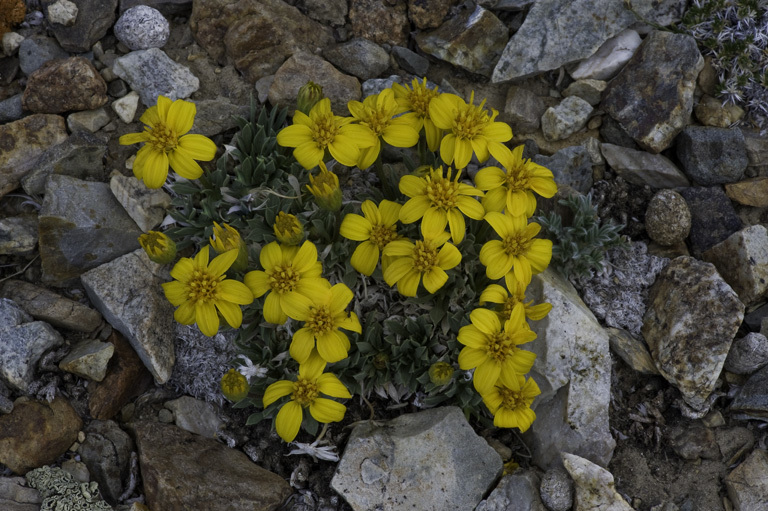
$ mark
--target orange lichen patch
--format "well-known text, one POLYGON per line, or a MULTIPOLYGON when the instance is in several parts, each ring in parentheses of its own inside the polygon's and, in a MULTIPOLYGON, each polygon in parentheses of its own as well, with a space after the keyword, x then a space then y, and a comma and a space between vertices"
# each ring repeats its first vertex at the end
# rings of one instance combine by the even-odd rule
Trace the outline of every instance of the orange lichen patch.
POLYGON ((1 36, 23 21, 26 13, 26 8, 23 0, 0 0, 0 36, 1 36))

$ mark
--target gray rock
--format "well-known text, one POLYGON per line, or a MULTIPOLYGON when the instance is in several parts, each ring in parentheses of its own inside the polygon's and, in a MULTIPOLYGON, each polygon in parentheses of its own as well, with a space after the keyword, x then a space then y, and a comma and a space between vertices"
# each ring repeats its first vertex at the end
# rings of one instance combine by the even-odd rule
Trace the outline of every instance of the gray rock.
POLYGON ((47 322, 56 327, 83 332, 94 332, 102 323, 102 317, 97 311, 79 302, 61 296, 45 288, 23 281, 12 279, 4 282, 0 287, 0 296, 12 299, 36 320, 47 322))
POLYGON ((473 509, 502 470, 502 463, 497 453, 471 429, 460 409, 452 406, 436 408, 413 414, 402 415, 381 426, 364 422, 353 429, 343 456, 330 485, 357 511, 373 509, 398 510, 406 506, 416 509, 473 509))
POLYGON ((659 275, 650 292, 642 332, 661 375, 681 391, 685 403, 702 416, 709 410, 708 399, 713 390, 734 337, 744 317, 744 306, 733 290, 720 276, 712 264, 699 261, 691 257, 681 256, 671 261, 659 275))
POLYGON ((737 293, 742 303, 749 306, 759 301, 768 291, 768 230, 765 226, 758 224, 743 229, 731 235, 725 240, 701 254, 703 259, 714 264, 722 277, 737 293))
POLYGON ((97 482, 85 484, 77 480, 68 472, 63 469, 46 465, 27 472, 25 476, 28 485, 39 490, 44 498, 41 509, 46 510, 59 508, 79 510, 98 511, 110 511, 114 509, 101 498, 97 482))
POLYGON ((78 0, 77 4, 80 14, 74 24, 70 26, 59 25, 55 24, 51 26, 51 30, 62 48, 68 52, 81 53, 90 51, 92 46, 103 37, 115 22, 118 0, 78 0))
POLYGON ((668 32, 655 31, 648 35, 632 58, 622 70, 609 84, 602 98, 601 108, 621 124, 624 130, 643 148, 655 154, 670 146, 677 135, 688 124, 692 109, 696 78, 704 65, 704 61, 692 36, 668 32))
POLYGON ((757 169, 764 169, 768 164, 768 141, 765 136, 760 134, 760 130, 745 129, 742 132, 745 138, 745 143, 748 159, 748 166, 757 169))
POLYGON ((768 338, 761 333, 755 332, 751 332, 743 337, 734 340, 725 362, 724 369, 730 372, 738 374, 751 374, 768 364, 768 338))
POLYGON ((74 112, 67 116, 67 127, 72 132, 81 131, 85 131, 90 133, 94 133, 108 124, 111 120, 109 115, 103 107, 98 109, 74 112))
POLYGON ((69 54, 61 48, 54 38, 36 34, 26 38, 20 43, 18 56, 19 60, 19 66, 23 73, 28 76, 41 67, 45 63, 52 60, 59 59, 68 58, 69 54))
POLYGON ((745 452, 749 452, 753 449, 755 442, 755 435, 750 429, 740 426, 715 429, 715 436, 718 447, 722 455, 722 462, 729 464, 735 463, 735 459, 745 452))
POLYGON ((218 433, 224 426, 223 421, 219 418, 213 405, 209 403, 187 396, 183 396, 179 398, 165 403, 164 406, 173 412, 176 426, 193 433, 209 438, 216 438, 218 433))
POLYGON ((541 480, 540 493, 543 504, 551 511, 569 511, 573 503, 573 482, 568 473, 560 467, 556 467, 546 471, 541 480))
POLYGON ((563 453, 562 458, 564 466, 573 479, 575 490, 575 502, 574 511, 633 511, 632 507, 619 495, 615 488, 614 479, 610 472, 586 459, 567 453, 563 453))
POLYGON ((138 248, 138 236, 142 233, 114 197, 106 183, 84 181, 64 175, 53 175, 48 178, 43 206, 39 214, 40 248, 44 281, 54 285, 65 285, 73 283, 85 271, 95 267, 138 248))
POLYGON ((92 420, 85 429, 86 437, 77 451, 88 468, 94 479, 99 485, 105 499, 114 505, 124 490, 123 480, 127 482, 130 471, 131 452, 135 449, 134 444, 129 435, 125 432, 113 421, 92 420))
POLYGON ((520 471, 504 476, 489 496, 475 507, 475 511, 505 511, 511 509, 518 511, 546 511, 539 495, 539 477, 534 471, 529 470, 524 472, 520 471))
POLYGON ((37 245, 38 239, 38 223, 36 215, 23 215, 25 216, 9 217, 0 219, 0 255, 30 255, 37 245))
MULTIPOLYGON (((121 120, 127 124, 133 122, 137 110, 140 97, 135 91, 131 91, 131 92, 112 102, 111 107, 121 120)), ((121 80, 116 80, 111 83, 124 82, 121 80)), ((197 125, 198 116, 195 119, 197 125)))
POLYGON ((109 183, 110 189, 118 201, 143 232, 151 230, 158 226, 162 221, 171 203, 171 197, 161 189, 149 189, 140 181, 131 176, 125 176, 114 170, 109 183))
POLYGON ((645 224, 647 233, 652 240, 663 246, 672 246, 684 241, 688 237, 691 227, 691 213, 684 198, 678 193, 672 190, 661 190, 652 197, 646 210, 646 219, 645 224))
POLYGON ((602 115, 599 132, 603 140, 607 143, 623 147, 637 150, 639 147, 631 137, 626 132, 617 121, 607 115, 602 115))
POLYGON ((585 100, 577 96, 571 96, 564 99, 555 107, 548 108, 542 116, 541 121, 541 127, 544 135, 548 140, 553 141, 565 139, 584 128, 593 110, 592 106, 585 100))
POLYGON ((415 75, 418 77, 426 76, 429 66, 429 60, 421 55, 407 48, 400 46, 396 46, 392 48, 392 55, 399 66, 407 72, 415 75))
POLYGON ((22 94, 19 93, 0 102, 0 122, 3 123, 20 119, 23 115, 22 100, 22 94))
POLYGON ((731 404, 730 410, 737 418, 746 419, 759 418, 764 419, 768 418, 768 366, 764 366, 763 368, 752 374, 736 395, 731 404))
POLYGON ((104 136, 97 135, 84 131, 76 131, 63 142, 50 148, 41 156, 37 166, 22 179, 21 184, 27 194, 40 195, 45 192, 45 186, 48 176, 53 174, 70 176, 80 179, 103 181, 105 176, 103 159, 107 149, 108 138, 104 136))
POLYGON ((144 105, 148 107, 155 105, 160 94, 173 100, 187 98, 199 88, 199 79, 190 72, 189 68, 175 62, 164 52, 156 47, 151 49, 134 51, 115 60, 113 67, 115 74, 127 82, 134 91, 138 92, 144 105))
POLYGON ((103 380, 106 374, 107 366, 114 352, 114 345, 102 342, 96 339, 84 340, 76 344, 67 356, 59 362, 59 368, 62 370, 90 380, 99 382, 103 380))
POLYGON ((504 109, 504 113, 508 122, 515 133, 521 132, 526 133, 531 133, 537 131, 541 125, 541 118, 547 108, 545 102, 537 95, 526 88, 515 86, 510 86, 508 90, 504 109))
POLYGON ((560 185, 567 185, 582 193, 587 193, 591 188, 593 183, 592 174, 592 161, 588 151, 582 146, 571 146, 560 150, 551 156, 535 155, 532 159, 532 161, 551 170, 554 176, 556 182, 560 185))
MULTIPOLYGON (((388 77, 380 79, 373 79, 367 80, 361 84, 362 96, 366 97, 370 95, 379 93, 386 88, 391 88, 394 83, 407 84, 410 86, 410 82, 406 82, 403 78, 398 75, 392 75, 388 77)), ((434 83, 427 81, 427 88, 434 89, 435 85, 434 83)), ((440 91, 444 91, 441 85, 440 91)))
POLYGON ((173 344, 174 338, 173 308, 163 294, 160 283, 171 280, 164 267, 150 261, 143 250, 139 249, 93 269, 82 275, 81 280, 91 301, 113 327, 124 335, 159 384, 163 384, 169 379, 175 360, 173 344))
POLYGON ((114 33, 118 40, 132 50, 144 50, 152 48, 162 48, 167 41, 170 34, 170 29, 168 21, 157 9, 144 5, 139 5, 126 10, 120 17, 113 28, 114 33))
POLYGON ((607 465, 612 456, 615 443, 609 429, 608 417, 610 394, 611 365, 608 336, 571 284, 551 269, 534 276, 527 290, 527 299, 533 299, 535 303, 549 302, 553 307, 548 316, 532 325, 532 329, 538 336, 528 349, 538 354, 531 373, 542 392, 533 405, 537 418, 531 427, 527 443, 532 447, 534 463, 545 469, 560 464, 560 452, 575 452, 602 465, 607 465))
POLYGON ((587 79, 604 80, 609 80, 628 62, 642 42, 638 33, 631 29, 626 29, 604 42, 596 52, 588 58, 582 61, 570 74, 575 80, 587 79))
POLYGON ((680 189, 679 193, 684 197, 691 213, 691 230, 689 236, 690 247, 693 255, 699 257, 705 251, 726 239, 731 235, 742 228, 742 223, 732 204, 720 186, 712 187, 692 187, 680 189))
POLYGON ((322 56, 344 72, 364 80, 377 77, 386 71, 389 66, 389 54, 378 44, 363 38, 355 38, 324 51, 322 56))
POLYGON ((723 128, 727 128, 743 118, 745 111, 740 107, 733 104, 723 105, 721 101, 709 95, 704 95, 694 107, 694 113, 696 117, 702 125, 723 128))
POLYGON ((75 23, 78 13, 77 5, 68 0, 55 0, 57 1, 47 6, 48 19, 51 24, 60 24, 66 26, 71 26, 75 23))
POLYGON ((536 0, 479 0, 478 4, 488 9, 491 9, 503 11, 520 11, 526 9, 536 2, 536 0))
POLYGON ((61 468, 70 474, 77 481, 81 483, 89 483, 91 478, 87 466, 83 463, 74 459, 68 459, 61 463, 61 468))
POLYGON ((736 510, 741 511, 759 511, 768 507, 768 455, 765 450, 755 449, 746 460, 728 474, 725 479, 725 483, 728 495, 736 510))
POLYGON ((694 461, 702 459, 713 460, 719 460, 721 456, 720 450, 717 444, 713 430, 709 428, 695 424, 688 426, 671 428, 668 434, 669 444, 677 455, 685 460, 694 461))
POLYGON ((0 508, 9 511, 40 511, 40 505, 42 502, 42 496, 38 490, 28 487, 23 477, 0 477, 0 508))
POLYGON ((67 137, 64 118, 57 115, 43 114, 35 114, 0 126, 0 140, 3 140, 3 147, 0 153, 0 197, 17 188, 21 179, 30 171, 35 168, 42 154, 50 147, 64 141, 67 137))
POLYGON ((48 324, 40 321, 35 321, 13 301, 3 298, 0 302, 0 337, 3 341, 0 345, 0 379, 13 389, 26 394, 34 379, 34 375, 37 364, 42 356, 51 349, 61 345, 64 341, 63 337, 52 327, 48 324))
POLYGON ((701 126, 688 126, 679 135, 676 142, 676 153, 686 174, 699 185, 706 186, 736 182, 743 178, 748 162, 744 137, 741 130, 701 126))
POLYGON ((445 22, 438 28, 432 31, 416 34, 415 39, 420 49, 426 53, 472 73, 480 74, 487 77, 491 75, 493 69, 501 54, 508 38, 508 28, 491 12, 477 5, 474 11, 467 9, 461 12, 455 17, 445 22))
POLYGON ((227 98, 221 96, 214 99, 200 100, 195 102, 197 110, 193 127, 189 133, 200 134, 208 137, 212 137, 219 134, 237 127, 236 117, 248 118, 249 113, 249 109, 247 105, 239 105, 227 98))
POLYGON ((629 366, 636 371, 645 374, 659 374, 659 373, 645 343, 640 339, 635 337, 625 330, 618 328, 605 328, 609 335, 610 347, 613 353, 617 355, 629 366))
POLYGON ((346 0, 305 0, 304 6, 307 11, 307 16, 316 21, 333 25, 340 26, 345 24, 348 7, 346 0))
POLYGON ((589 79, 580 79, 570 84, 562 93, 564 97, 575 96, 579 97, 594 107, 601 101, 601 95, 607 86, 607 82, 601 80, 589 79))

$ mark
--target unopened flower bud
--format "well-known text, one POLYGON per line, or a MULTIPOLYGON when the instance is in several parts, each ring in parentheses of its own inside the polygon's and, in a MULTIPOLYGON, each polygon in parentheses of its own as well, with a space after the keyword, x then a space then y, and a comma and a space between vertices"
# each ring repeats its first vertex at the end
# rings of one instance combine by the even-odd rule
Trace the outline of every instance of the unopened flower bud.
POLYGON ((341 208, 342 202, 342 193, 339 186, 338 176, 332 172, 328 171, 324 163, 320 162, 320 172, 316 177, 310 174, 309 178, 310 182, 308 188, 315 198, 316 203, 323 209, 330 211, 337 211, 341 208))
POLYGON ((323 90, 322 86, 311 81, 309 81, 300 88, 297 97, 297 109, 303 113, 308 115, 312 108, 316 104, 322 99, 324 98, 323 90))
POLYGON ((159 264, 166 264, 170 263, 175 259, 177 251, 175 242, 169 238, 166 234, 158 231, 150 231, 139 236, 138 241, 147 254, 150 260, 159 264))
POLYGON ((218 255, 222 254, 231 250, 238 249, 238 257, 231 267, 234 271, 243 271, 247 268, 248 260, 248 255, 247 248, 238 231, 226 223, 220 225, 214 221, 213 235, 210 239, 210 243, 218 255))
POLYGON ((303 227, 296 216, 291 214, 287 214, 283 211, 279 212, 273 225, 273 230, 278 242, 285 245, 294 246, 301 244, 304 234, 303 227))
POLYGON ((233 402, 239 401, 248 396, 250 388, 246 377, 242 374, 234 369, 230 369, 221 379, 220 385, 223 395, 229 400, 233 402))
POLYGON ((436 362, 430 366, 428 372, 430 380, 434 385, 442 386, 448 384, 451 380, 454 372, 454 368, 451 364, 444 362, 436 362))

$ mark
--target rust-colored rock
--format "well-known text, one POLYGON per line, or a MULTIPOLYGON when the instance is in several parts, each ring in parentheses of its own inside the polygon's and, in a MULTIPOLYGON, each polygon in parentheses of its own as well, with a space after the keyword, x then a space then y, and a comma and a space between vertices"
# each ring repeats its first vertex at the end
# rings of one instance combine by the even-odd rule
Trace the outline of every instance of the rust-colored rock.
POLYGON ((352 35, 368 39, 379 44, 387 44, 408 47, 409 20, 406 12, 406 0, 356 0, 351 3, 348 16, 352 35))
POLYGON ((417 28, 422 29, 427 29, 439 27, 451 8, 457 4, 458 0, 408 0, 408 16, 417 28))
POLYGON ((39 69, 30 75, 22 99, 23 108, 32 112, 53 114, 74 111, 93 110, 106 104, 108 100, 106 83, 94 66, 86 59, 82 57, 71 57, 66 59, 59 59, 47 62, 39 69))
POLYGON ((82 426, 82 421, 75 410, 66 399, 58 397, 50 403, 33 401, 22 402, 17 400, 11 413, 0 417, 0 461, 17 474, 23 474, 32 469, 52 463, 68 449, 77 439, 77 434, 82 426))
POLYGON ((725 191, 727 196, 732 200, 743 205, 755 207, 768 207, 768 177, 764 176, 728 184, 725 185, 725 191))
POLYGON ((113 418, 124 406, 151 386, 153 380, 151 375, 128 342, 119 332, 113 331, 112 335, 106 340, 115 346, 115 351, 110 361, 105 378, 99 383, 89 385, 89 410, 92 417, 101 420, 107 420, 113 418))

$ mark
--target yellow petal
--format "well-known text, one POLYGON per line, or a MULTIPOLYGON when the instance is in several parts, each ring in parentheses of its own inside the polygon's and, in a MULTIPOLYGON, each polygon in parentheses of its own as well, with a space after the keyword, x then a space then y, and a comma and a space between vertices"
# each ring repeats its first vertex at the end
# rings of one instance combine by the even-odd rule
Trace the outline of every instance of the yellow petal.
POLYGON ((329 373, 324 373, 317 380, 318 389, 324 394, 332 397, 343 398, 351 398, 352 396, 344 384, 334 375, 329 373))
POLYGON ((348 239, 355 241, 364 241, 369 239, 372 227, 371 221, 357 214, 346 214, 339 229, 340 235, 348 239))
POLYGON ((296 160, 307 170, 311 169, 318 165, 323 160, 324 150, 318 147, 316 143, 312 141, 310 141, 297 146, 293 153, 296 160))
POLYGON ((351 137, 337 134, 333 141, 329 144, 328 149, 332 157, 343 165, 351 167, 356 166, 360 155, 360 150, 354 139, 351 137))
POLYGON ((156 107, 158 116, 160 121, 167 124, 168 112, 172 103, 172 101, 167 97, 159 95, 157 99, 156 107))
POLYGON ((438 266, 444 270, 452 269, 461 262, 461 253, 455 246, 449 243, 445 243, 438 252, 438 258, 437 262, 438 266))
POLYGON ((189 134, 180 138, 178 145, 188 156, 196 160, 205 161, 209 161, 214 158, 217 150, 215 143, 207 137, 197 134, 189 134))
POLYGON ((448 278, 446 272, 440 268, 434 266, 432 269, 424 273, 423 278, 423 283, 426 290, 430 293, 434 293, 444 285, 448 278))
POLYGON ((476 199, 465 196, 458 197, 457 203, 459 210, 468 217, 477 220, 482 220, 485 215, 485 210, 480 202, 476 199))
POLYGON ((313 142, 312 137, 312 132, 309 126, 301 124, 294 124, 279 131, 276 138, 278 144, 285 147, 296 147, 309 142, 313 142))
POLYGON ((260 297, 271 289, 268 283, 268 277, 264 271, 250 271, 244 277, 244 283, 256 298, 260 297))
POLYGON ((510 140, 513 136, 511 128, 508 124, 501 122, 491 122, 484 127, 482 134, 489 140, 500 142, 505 142, 510 140))
POLYGON ((220 298, 229 302, 241 305, 246 305, 253 302, 254 297, 251 291, 247 285, 238 281, 230 279, 225 279, 218 284, 217 288, 220 298))
POLYGON ((234 328, 239 328, 242 323, 242 311, 240 306, 224 300, 217 300, 215 303, 216 307, 228 325, 234 328))
POLYGON ((472 157, 473 148, 470 142, 464 139, 456 138, 455 143, 453 166, 457 169, 463 169, 468 165, 472 157))
MULTIPOLYGON (((151 189, 156 189, 162 187, 166 180, 168 172, 169 162, 166 153, 159 151, 151 150, 145 152, 146 156, 142 164, 141 175, 146 186, 151 189)), ((137 159, 134 163, 135 166, 138 160, 138 154, 137 159)))
POLYGON ((378 208, 375 203, 371 200, 365 200, 361 205, 361 209, 363 213, 365 219, 372 225, 382 225, 382 220, 381 215, 378 208))
POLYGON ((403 256, 412 257, 415 246, 413 243, 405 239, 401 239, 390 242, 384 249, 384 255, 388 256, 401 257, 403 256))
POLYGON ((239 249, 233 249, 217 256, 211 261, 208 267, 209 272, 218 277, 224 275, 229 269, 238 257, 239 249))
POLYGON ((485 349, 488 343, 488 336, 482 332, 475 326, 470 324, 460 328, 457 338, 458 341, 468 347, 480 350, 485 349))
POLYGON ((330 291, 331 295, 330 306, 330 311, 331 315, 335 315, 344 312, 348 304, 350 303, 354 296, 353 292, 343 283, 340 283, 333 286, 330 291))
POLYGON ((431 200, 426 195, 419 195, 408 200, 402 207, 399 214, 401 222, 405 224, 413 223, 423 217, 423 216, 431 204, 431 200))
POLYGON ((482 350, 469 347, 465 347, 459 354, 458 361, 460 369, 467 370, 477 367, 485 362, 488 358, 486 353, 482 350))
POLYGON ((163 283, 162 286, 165 296, 172 305, 178 306, 187 300, 188 294, 186 286, 182 283, 178 281, 171 281, 173 282, 163 283))
POLYGON ((170 272, 171 277, 175 279, 180 281, 185 282, 190 278, 192 273, 196 269, 192 259, 184 257, 179 260, 174 266, 170 272))
POLYGON ((443 130, 448 130, 452 128, 453 122, 456 116, 456 98, 452 98, 453 95, 444 93, 431 101, 429 105, 429 114, 430 118, 436 127, 443 130))
POLYGON ((506 174, 498 167, 491 166, 479 170, 475 177, 475 183, 476 187, 482 190, 491 190, 503 185, 506 180, 506 174))
POLYGON ((355 249, 350 260, 352 267, 357 271, 369 277, 373 272, 378 264, 380 252, 377 246, 373 243, 369 241, 364 241, 355 249))
MULTIPOLYGON (((325 296, 327 291, 332 287, 326 279, 317 277, 302 277, 295 287, 294 292, 302 295, 310 299, 320 296, 325 296)), ((292 296, 292 293, 288 293, 289 296, 292 296)))
POLYGON ((301 328, 294 333, 289 349, 290 356, 300 364, 305 363, 309 358, 313 348, 315 347, 315 339, 314 337, 308 328, 301 328))
POLYGON ((387 143, 394 147, 414 147, 418 142, 419 136, 417 131, 412 126, 400 125, 392 123, 385 128, 382 137, 387 143))
MULTIPOLYGON (((443 137, 440 146, 440 156, 443 162, 450 165, 453 162, 456 146, 457 137, 451 133, 450 133, 443 137)), ((456 166, 456 168, 462 168, 460 167, 456 166)))
POLYGON ((263 313, 264 320, 270 323, 277 324, 283 324, 287 321, 287 316, 283 311, 281 307, 279 295, 274 291, 267 294, 264 304, 263 313))
POLYGON ((497 382, 501 373, 501 365, 491 360, 487 360, 487 361, 478 366, 473 375, 473 383, 476 390, 481 394, 489 392, 497 382))
POLYGON ((394 225, 399 220, 399 213, 402 207, 401 205, 395 202, 384 199, 381 202, 378 209, 380 214, 383 225, 390 227, 394 225))
POLYGON ((397 289, 403 296, 414 297, 417 295, 418 287, 421 277, 421 273, 416 270, 412 269, 401 278, 397 283, 397 289))
POLYGON ((175 310, 174 315, 174 319, 179 323, 185 325, 190 325, 195 323, 195 306, 193 302, 189 301, 185 301, 175 310))
POLYGON ((292 263, 294 270, 303 273, 311 269, 318 261, 317 248, 311 241, 305 241, 301 246, 294 258, 292 263))
POLYGON ((309 407, 311 416, 321 423, 339 422, 343 419, 346 411, 346 407, 338 402, 324 398, 317 398, 309 407))
POLYGON ((147 132, 142 132, 140 133, 133 133, 122 135, 119 139, 119 145, 129 145, 142 142, 146 142, 148 139, 147 132))
POLYGON ((159 114, 158 116, 157 106, 152 106, 147 109, 141 116, 139 120, 144 124, 150 127, 156 126, 160 121, 159 114))
POLYGON ((309 298, 297 292, 292 292, 285 295, 279 295, 279 302, 281 310, 290 318, 300 321, 306 321, 309 317, 309 311, 313 304, 313 301, 309 298))
POLYGON ((357 167, 361 169, 366 169, 370 167, 376 160, 381 150, 380 140, 377 138, 375 143, 369 147, 360 149, 359 155, 356 164, 357 167))
POLYGON ((294 401, 290 401, 282 406, 275 419, 275 425, 278 435, 286 442, 290 442, 294 440, 297 435, 301 425, 303 412, 301 405, 294 401))
POLYGON ((283 254, 281 247, 277 242, 271 242, 262 248, 260 255, 260 262, 263 268, 267 271, 271 270, 276 266, 282 264, 283 254))
POLYGON ((195 317, 197 325, 201 332, 206 336, 211 337, 217 334, 219 327, 219 319, 214 306, 212 303, 198 302, 195 308, 195 317))
POLYGON ((408 258, 398 258, 389 264, 385 270, 384 268, 383 275, 385 281, 389 286, 393 286, 409 272, 412 270, 412 261, 408 258))
POLYGON ((526 257, 530 262, 533 272, 538 273, 546 269, 550 262, 552 254, 552 241, 544 239, 535 239, 526 254, 526 257))
MULTIPOLYGON (((461 212, 455 209, 452 209, 447 212, 448 223, 452 238, 453 243, 459 244, 464 239, 466 228, 464 217, 461 212)), ((484 215, 484 210, 479 202, 469 199, 473 202, 476 202, 484 215)))
POLYGON ((421 227, 424 238, 433 238, 445 231, 448 220, 446 213, 444 210, 434 207, 429 207, 424 213, 421 227))
POLYGON ((508 296, 507 291, 501 286, 497 284, 491 284, 484 289, 479 298, 479 304, 483 305, 488 302, 499 304, 501 304, 505 302, 508 296))
POLYGON ((331 330, 317 338, 317 350, 321 357, 328 363, 333 363, 347 358, 348 354, 345 348, 345 343, 342 341, 341 336, 347 337, 335 330, 331 330))
POLYGON ((168 155, 169 164, 174 171, 182 177, 191 180, 199 179, 203 172, 201 166, 182 150, 178 149, 167 154, 168 155))
POLYGON ((268 386, 263 397, 263 405, 265 408, 284 396, 290 395, 293 391, 294 383, 290 381, 280 380, 268 386))
POLYGON ((175 131, 178 136, 184 135, 192 128, 196 111, 196 105, 191 102, 179 99, 177 99, 169 106, 167 117, 167 123, 169 127, 175 131))

